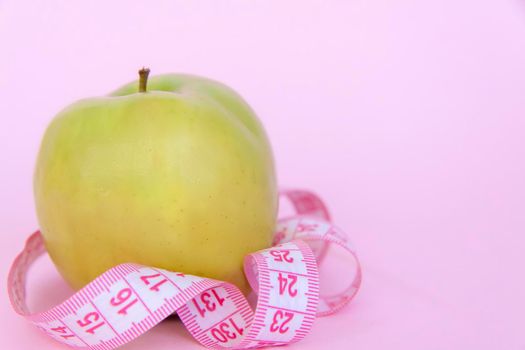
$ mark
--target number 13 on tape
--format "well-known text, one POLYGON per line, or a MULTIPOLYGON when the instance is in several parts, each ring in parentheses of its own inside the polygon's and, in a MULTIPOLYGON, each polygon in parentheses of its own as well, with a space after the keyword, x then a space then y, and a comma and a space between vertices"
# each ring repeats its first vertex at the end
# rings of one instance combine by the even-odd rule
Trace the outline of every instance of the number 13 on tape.
POLYGON ((8 289, 12 305, 16 312, 25 317, 52 338, 71 347, 94 349, 113 349, 138 337, 173 313, 177 313, 193 337, 208 348, 234 348, 238 349, 289 344, 300 340, 308 334, 316 316, 324 316, 335 312, 347 304, 357 294, 361 281, 361 271, 357 257, 345 234, 331 223, 328 211, 320 198, 307 191, 282 191, 282 198, 289 200, 295 210, 295 215, 280 219, 277 225, 273 247, 250 254, 245 258, 244 265, 246 277, 257 297, 254 311, 242 293, 233 285, 225 282, 134 264, 124 264, 116 266, 105 272, 61 304, 45 312, 34 314, 29 311, 25 298, 25 285, 28 269, 37 257, 46 251, 39 230, 30 236, 24 249, 15 260, 11 268, 8 280, 8 289), (355 273, 348 273, 349 279, 345 289, 329 296, 320 295, 318 265, 324 258, 330 245, 338 246, 352 258, 350 267, 355 273))

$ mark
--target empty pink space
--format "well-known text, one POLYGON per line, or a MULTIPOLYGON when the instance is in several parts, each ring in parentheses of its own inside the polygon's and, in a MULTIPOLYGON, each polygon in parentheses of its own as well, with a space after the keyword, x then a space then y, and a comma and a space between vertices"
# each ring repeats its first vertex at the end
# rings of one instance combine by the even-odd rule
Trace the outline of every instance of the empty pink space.
MULTIPOLYGON (((363 263, 363 288, 350 306, 333 316, 317 319, 310 336, 289 348, 302 349, 500 349, 525 349, 523 330, 525 322, 525 256, 525 3, 519 0, 399 1, 374 0, 326 1, 93 1, 85 2, 0 0, 0 207, 0 278, 4 284, 0 300, 0 347, 7 349, 66 349, 44 336, 11 310, 5 287, 8 269, 27 236, 38 227, 33 203, 32 180, 35 158, 44 129, 59 109, 80 98, 103 95, 134 78, 138 67, 149 66, 153 73, 184 72, 206 76, 225 82, 241 93, 255 110, 266 127, 273 146, 281 186, 313 189, 327 201, 335 222, 351 235, 363 263)), ((63 300, 71 293, 46 257, 32 271, 28 293, 33 307, 41 310, 63 300)), ((142 349, 202 348, 177 321, 172 318, 123 348, 142 349)), ((332 279, 346 272, 335 263, 321 268, 332 279)))

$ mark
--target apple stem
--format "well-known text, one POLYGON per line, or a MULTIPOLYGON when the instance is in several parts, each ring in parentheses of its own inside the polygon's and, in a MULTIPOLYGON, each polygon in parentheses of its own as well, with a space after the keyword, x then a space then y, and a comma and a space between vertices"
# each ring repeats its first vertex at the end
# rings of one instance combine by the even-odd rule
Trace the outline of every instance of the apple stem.
POLYGON ((148 68, 143 67, 143 68, 139 70, 139 92, 143 92, 142 93, 147 91, 147 84, 148 78, 150 71, 150 69, 148 68))

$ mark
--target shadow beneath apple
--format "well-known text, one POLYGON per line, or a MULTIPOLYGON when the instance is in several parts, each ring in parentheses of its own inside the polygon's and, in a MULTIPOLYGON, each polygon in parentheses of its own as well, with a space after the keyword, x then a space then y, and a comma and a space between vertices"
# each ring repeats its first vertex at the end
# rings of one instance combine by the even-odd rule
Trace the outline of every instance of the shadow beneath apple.
POLYGON ((27 303, 30 310, 35 313, 45 311, 56 305, 64 301, 75 292, 67 284, 60 275, 47 254, 38 259, 31 268, 28 275, 26 297, 27 303))

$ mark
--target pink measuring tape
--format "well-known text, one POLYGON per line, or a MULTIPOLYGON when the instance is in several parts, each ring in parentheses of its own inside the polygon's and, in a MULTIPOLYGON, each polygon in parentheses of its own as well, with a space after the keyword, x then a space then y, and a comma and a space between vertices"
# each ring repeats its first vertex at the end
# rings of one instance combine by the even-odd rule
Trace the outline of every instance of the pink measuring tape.
POLYGON ((45 252, 43 240, 39 230, 30 236, 23 251, 18 255, 11 268, 8 281, 9 294, 15 311, 26 318, 36 326, 57 341, 73 347, 95 349, 113 349, 130 341, 144 333, 170 315, 176 312, 195 339, 205 346, 211 348, 232 348, 239 349, 283 345, 299 341, 308 334, 316 316, 324 316, 335 312, 347 304, 357 294, 361 281, 361 272, 358 259, 346 235, 331 223, 328 211, 320 198, 307 191, 285 191, 280 194, 291 202, 296 215, 278 220, 273 247, 250 254, 245 258, 244 265, 245 274, 253 290, 258 296, 254 312, 242 293, 233 285, 225 282, 134 264, 121 264, 110 269, 95 279, 64 302, 43 313, 33 314, 28 310, 25 298, 25 285, 28 269, 38 256, 45 252), (328 296, 320 295, 318 265, 326 254, 327 249, 332 243, 340 247, 353 259, 354 275, 349 273, 347 287, 341 292, 328 296))

